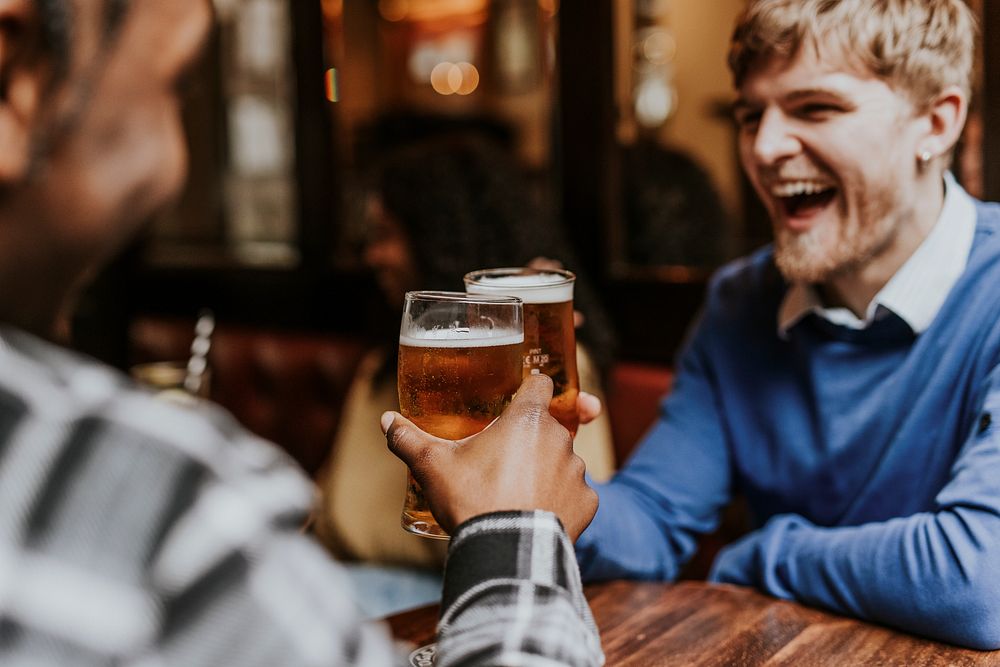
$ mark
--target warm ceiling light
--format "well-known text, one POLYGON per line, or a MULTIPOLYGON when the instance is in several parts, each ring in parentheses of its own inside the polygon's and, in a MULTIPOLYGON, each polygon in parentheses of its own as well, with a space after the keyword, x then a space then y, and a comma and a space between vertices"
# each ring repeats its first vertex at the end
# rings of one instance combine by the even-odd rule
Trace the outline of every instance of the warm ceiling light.
POLYGON ((673 60, 676 54, 676 42, 672 36, 667 32, 663 30, 654 30, 643 40, 642 47, 642 53, 644 58, 651 63, 656 64, 664 64, 673 60))
POLYGON ((477 89, 480 81, 480 76, 476 67, 470 63, 466 62, 461 62, 457 67, 461 75, 461 80, 456 92, 460 95, 469 95, 477 89))
POLYGON ((447 74, 447 84, 452 93, 457 93, 463 83, 463 76, 462 69, 458 66, 453 64, 449 68, 447 74))
POLYGON ((441 62, 432 70, 430 79, 432 88, 438 93, 444 95, 450 95, 457 92, 462 82, 462 73, 460 68, 452 62, 441 62))
POLYGON ((421 0, 411 2, 408 8, 408 14, 406 18, 413 21, 434 21, 458 17, 472 18, 470 17, 485 18, 489 5, 488 0, 421 0))
POLYGON ((645 127, 656 127, 662 124, 675 111, 676 97, 673 89, 663 80, 656 78, 651 78, 642 82, 636 91, 635 104, 635 113, 637 121, 645 127))
POLYGON ((469 95, 477 89, 480 81, 480 74, 475 66, 467 62, 455 63, 444 61, 437 64, 430 73, 430 83, 435 92, 444 95, 458 94, 463 95, 469 95))

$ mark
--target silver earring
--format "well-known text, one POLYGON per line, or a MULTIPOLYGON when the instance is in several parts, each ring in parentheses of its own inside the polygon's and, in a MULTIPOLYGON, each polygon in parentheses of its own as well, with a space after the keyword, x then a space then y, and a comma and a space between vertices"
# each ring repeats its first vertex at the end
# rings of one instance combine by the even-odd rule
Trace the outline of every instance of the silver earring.
POLYGON ((922 150, 918 156, 919 164, 921 168, 926 168, 929 164, 933 157, 932 153, 928 150, 922 150))

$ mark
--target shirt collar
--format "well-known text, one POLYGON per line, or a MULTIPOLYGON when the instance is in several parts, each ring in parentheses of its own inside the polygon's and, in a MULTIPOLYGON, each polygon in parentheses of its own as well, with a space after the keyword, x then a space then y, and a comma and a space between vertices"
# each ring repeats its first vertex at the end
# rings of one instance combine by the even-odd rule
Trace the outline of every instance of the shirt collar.
POLYGON ((778 334, 786 339, 788 330, 809 313, 814 313, 835 324, 856 329, 866 328, 887 310, 899 316, 917 335, 927 329, 965 268, 972 245, 976 222, 975 203, 949 172, 945 172, 945 198, 940 216, 929 234, 911 256, 874 297, 868 307, 864 319, 858 318, 847 308, 825 308, 815 287, 805 283, 794 283, 789 286, 778 312, 778 334))

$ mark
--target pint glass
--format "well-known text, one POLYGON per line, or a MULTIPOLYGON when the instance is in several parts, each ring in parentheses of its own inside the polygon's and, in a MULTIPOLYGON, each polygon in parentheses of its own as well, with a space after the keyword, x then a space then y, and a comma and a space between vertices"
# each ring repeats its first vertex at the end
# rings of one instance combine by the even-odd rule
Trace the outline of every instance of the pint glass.
MULTIPOLYGON (((408 292, 405 297, 399 341, 398 388, 401 414, 429 433, 450 440, 457 440, 480 432, 497 417, 511 401, 522 380, 523 309, 520 299, 504 296, 483 296, 452 292, 408 292)), ((444 539, 448 537, 433 517, 418 484, 408 472, 407 491, 401 518, 403 528, 415 534, 444 539)))
POLYGON ((577 371, 573 303, 574 274, 568 271, 556 270, 541 270, 522 267, 480 270, 465 275, 466 292, 482 295, 506 295, 520 297, 524 303, 524 345, 523 374, 543 373, 551 377, 554 385, 554 396, 550 405, 550 413, 574 436, 580 423, 575 401, 579 392, 579 380, 577 371))

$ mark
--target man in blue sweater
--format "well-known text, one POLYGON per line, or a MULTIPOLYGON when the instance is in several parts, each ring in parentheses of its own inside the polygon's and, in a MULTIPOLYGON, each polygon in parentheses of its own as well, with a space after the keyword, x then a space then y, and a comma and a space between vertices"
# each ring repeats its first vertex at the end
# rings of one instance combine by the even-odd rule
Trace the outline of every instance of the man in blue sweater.
POLYGON ((773 219, 775 244, 722 269, 711 283, 703 310, 678 360, 675 386, 639 449, 612 482, 598 486, 600 510, 576 545, 584 577, 671 579, 695 550, 698 535, 715 529, 721 508, 737 493, 745 496, 758 529, 719 552, 710 579, 753 586, 768 593, 982 650, 1000 646, 1000 398, 1000 207, 973 201, 946 171, 965 120, 973 59, 974 19, 962 0, 754 0, 736 27, 729 60, 738 94, 736 110, 742 164, 773 219))

